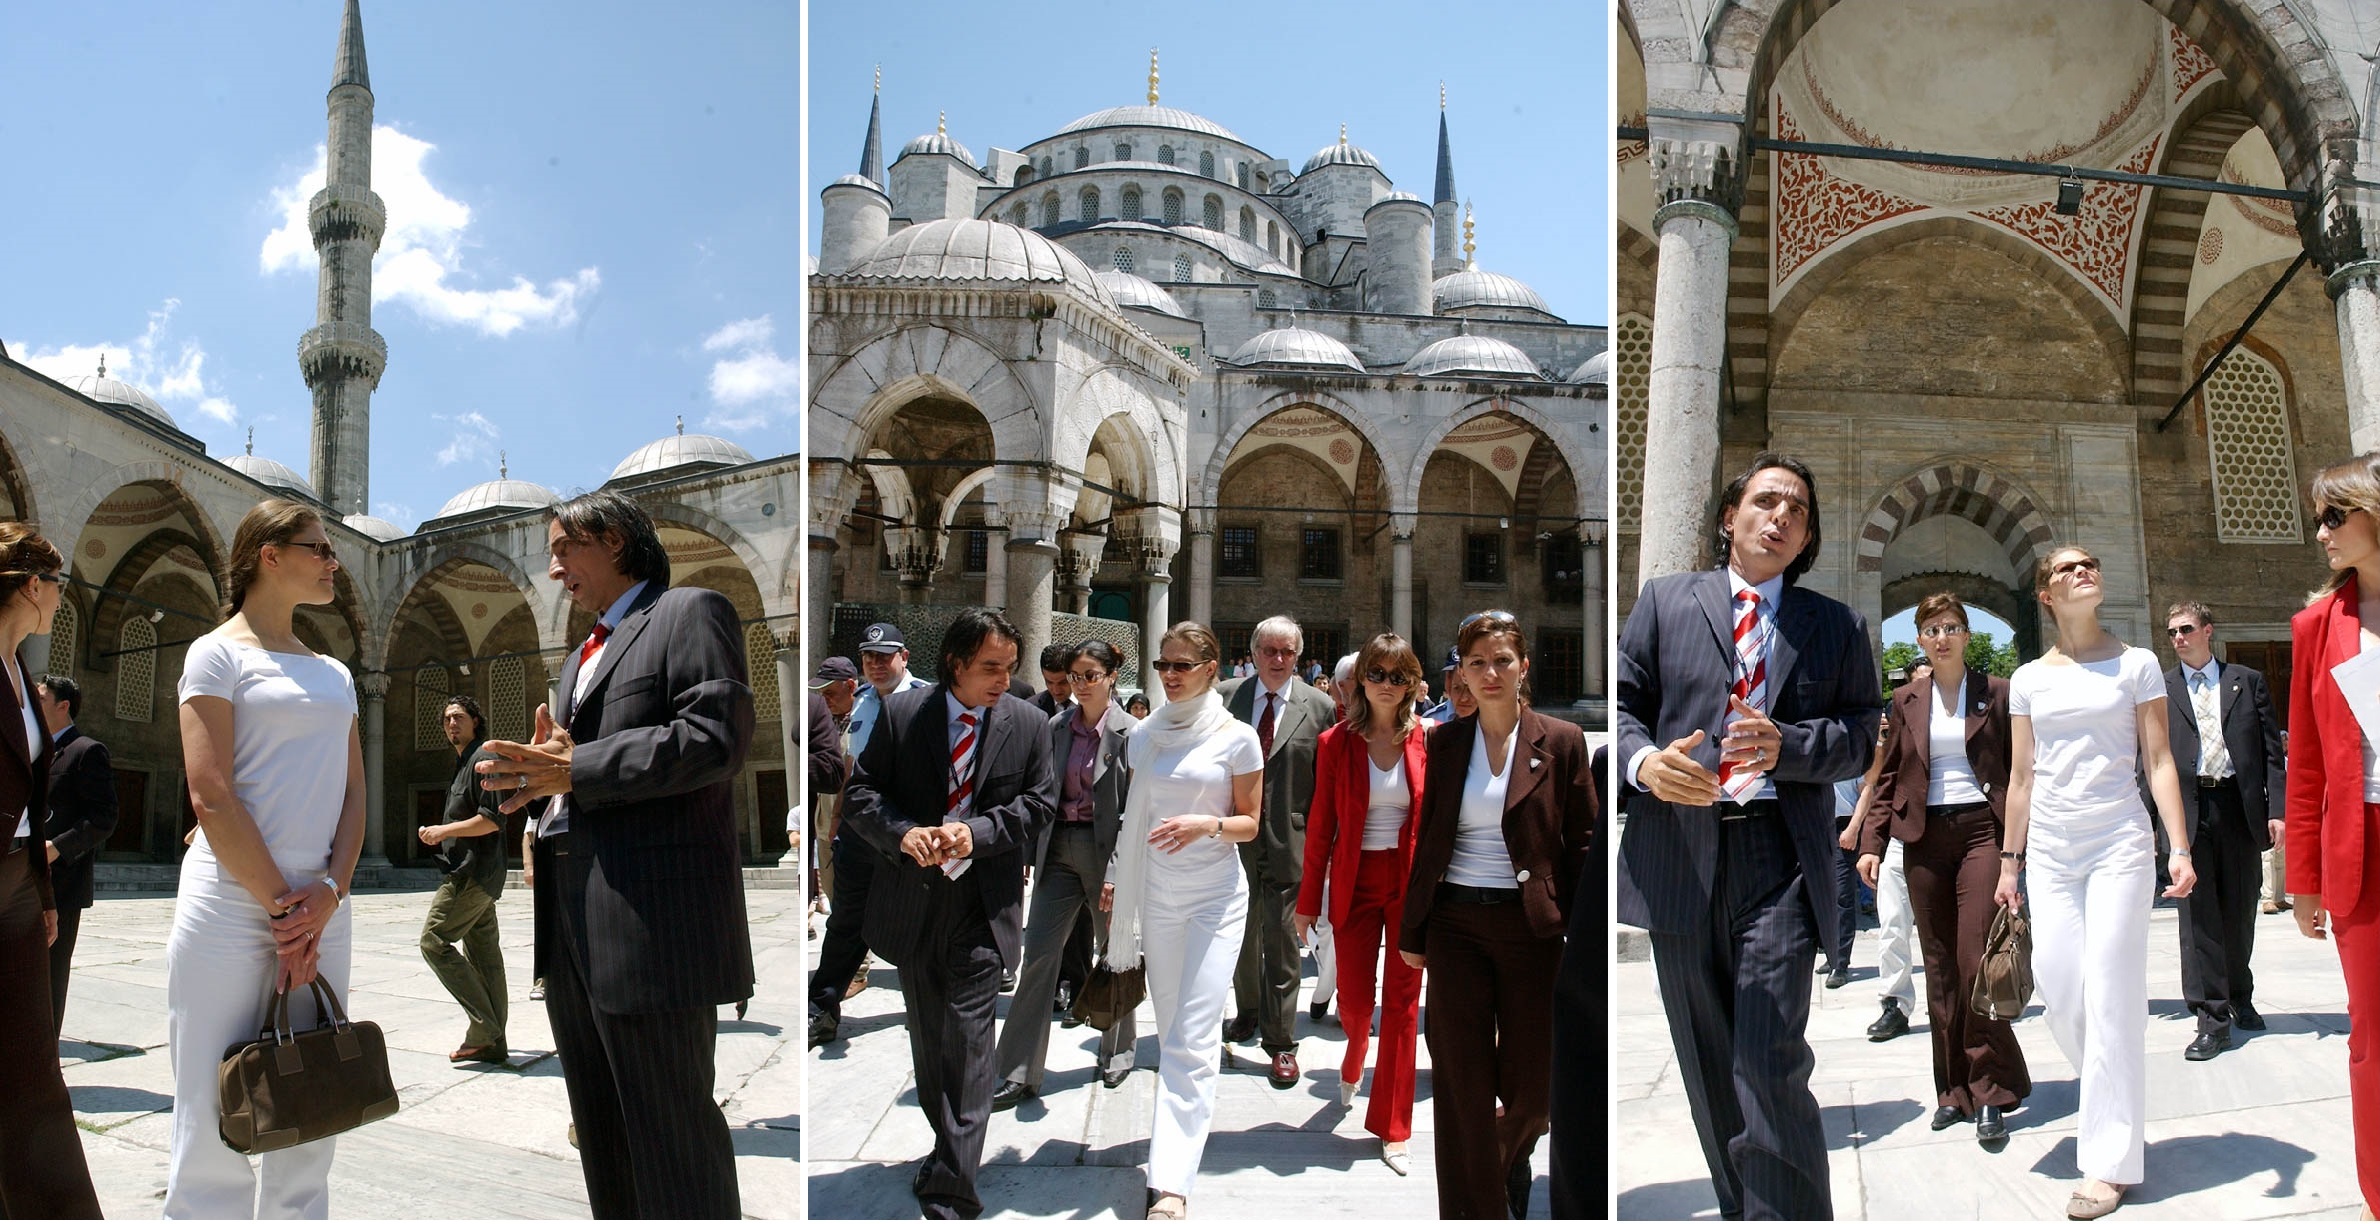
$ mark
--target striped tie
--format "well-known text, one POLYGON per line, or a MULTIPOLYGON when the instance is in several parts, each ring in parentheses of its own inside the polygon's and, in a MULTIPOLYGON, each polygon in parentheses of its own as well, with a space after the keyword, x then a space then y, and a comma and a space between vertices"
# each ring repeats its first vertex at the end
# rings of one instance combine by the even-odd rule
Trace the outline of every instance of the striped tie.
POLYGON ((958 717, 963 730, 951 753, 949 798, 946 807, 946 819, 958 819, 971 798, 973 788, 972 761, 977 742, 976 727, 978 718, 972 711, 963 713, 958 717))
MULTIPOLYGON (((1737 596, 1742 606, 1733 631, 1736 658, 1732 695, 1756 709, 1766 710, 1768 702, 1767 678, 1765 668, 1769 636, 1758 616, 1760 598, 1756 590, 1746 589, 1737 596)), ((1721 787, 1729 800, 1739 804, 1749 802, 1762 786, 1764 773, 1758 770, 1740 769, 1733 763, 1723 762, 1719 773, 1721 787)))

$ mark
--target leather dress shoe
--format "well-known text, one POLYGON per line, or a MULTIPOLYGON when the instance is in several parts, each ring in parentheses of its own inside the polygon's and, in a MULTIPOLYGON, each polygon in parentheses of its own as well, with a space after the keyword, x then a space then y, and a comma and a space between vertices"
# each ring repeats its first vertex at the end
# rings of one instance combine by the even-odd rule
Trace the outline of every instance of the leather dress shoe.
POLYGON ((2248 1031, 2266 1031, 2268 1026, 2261 1014, 2250 1004, 2243 1002, 2232 1005, 2233 1024, 2236 1028, 2248 1031))
POLYGON ((1980 1144, 1989 1149, 1995 1150, 2008 1139, 2008 1132, 2000 1106, 1985 1105, 1981 1108, 1977 1117, 1976 1136, 1980 1144))
POLYGON ((2185 1059, 2191 1061, 2206 1061, 2214 1058, 2228 1047, 2228 1036, 2202 1032, 2189 1044, 2184 1053, 2185 1059))
POLYGON ((1230 1044, 1243 1044, 1251 1040, 1256 1036, 1259 1025, 1258 1020, 1252 1016, 1242 1016, 1227 1022, 1223 1031, 1224 1040, 1230 1044))
POLYGON ((810 1016, 808 1031, 808 1047, 814 1049, 837 1040, 839 1021, 836 1017, 814 1007, 810 1016))
POLYGON ((1848 971, 1842 968, 1838 968, 1828 972, 1824 981, 1825 988, 1830 990, 1838 989, 1847 984, 1849 977, 1848 971))
POLYGON ((1896 1000, 1888 1000, 1882 1006, 1882 1013, 1866 1030, 1870 1042, 1883 1042, 1909 1032, 1909 1020, 1896 1000))
POLYGON ((1012 1080, 1004 1080, 997 1088, 990 1101, 991 1109, 996 1112, 1011 1109, 1024 1100, 1038 1095, 1036 1089, 1020 1081, 1012 1080))
POLYGON ((1954 1106, 1944 1105, 1935 1110, 1930 1123, 1930 1128, 1935 1131, 1940 1131, 1968 1119, 1968 1114, 1954 1106))
POLYGON ((1529 1200, 1533 1179, 1533 1173, 1528 1159, 1525 1157, 1514 1162, 1508 1169, 1506 1180, 1506 1189, 1510 1214, 1512 1219, 1523 1219, 1527 1217, 1529 1200))
POLYGON ((1119 1069, 1102 1072, 1101 1077, 1101 1082, 1104 1087, 1111 1089, 1119 1088, 1123 1084, 1133 1068, 1126 1067, 1119 1069))
POLYGON ((1000 993, 1006 994, 1014 991, 1017 981, 1017 976, 1014 970, 1003 968, 1000 981, 1000 993))
POLYGON ((1319 1023, 1325 1020, 1329 1011, 1329 1000, 1318 999, 1311 1003, 1309 1010, 1310 1017, 1314 1022, 1319 1023))
POLYGON ((1283 1051, 1274 1055, 1271 1061, 1269 1076, 1271 1084, 1278 1089, 1289 1089, 1295 1087, 1301 1076, 1297 1055, 1294 1051, 1283 1051))
POLYGON ((1059 982, 1056 987, 1053 996, 1052 1015, 1063 1017, 1071 1013, 1075 993, 1066 982, 1059 982))

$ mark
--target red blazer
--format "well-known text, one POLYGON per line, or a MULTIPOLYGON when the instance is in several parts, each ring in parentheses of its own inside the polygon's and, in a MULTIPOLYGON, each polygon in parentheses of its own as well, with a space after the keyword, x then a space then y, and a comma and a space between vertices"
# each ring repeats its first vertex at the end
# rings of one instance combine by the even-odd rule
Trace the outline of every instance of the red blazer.
POLYGON ((2293 659, 2286 777, 2285 882, 2289 894, 2320 894, 2325 908, 2335 914, 2354 913, 2363 894, 2366 845, 2372 835, 2365 809, 2361 730, 2329 669, 2361 652, 2358 584, 2352 576, 2341 588, 2292 617, 2293 659))
MULTIPOLYGON (((1858 853, 1884 855, 1886 834, 1908 845, 1923 837, 1927 820, 1926 801, 1930 780, 1930 723, 1936 704, 1931 680, 1905 686, 1892 697, 1890 734, 1882 750, 1885 761, 1858 840, 1858 853)), ((1987 799, 1996 825, 2004 829, 2005 803, 2012 753, 2007 680, 1968 668, 1962 688, 1960 708, 1964 710, 1964 739, 1969 765, 1987 799)))
MULTIPOLYGON (((1307 819, 1303 872, 1296 912, 1314 916, 1322 913, 1326 876, 1338 879, 1341 886, 1329 893, 1329 921, 1334 927, 1346 921, 1352 902, 1369 802, 1369 750, 1362 735, 1342 721, 1324 730, 1317 741, 1314 791, 1307 819)), ((1397 846, 1399 879, 1409 874, 1422 805, 1426 764, 1426 724, 1417 724, 1406 739, 1402 752, 1411 806, 1397 846)))

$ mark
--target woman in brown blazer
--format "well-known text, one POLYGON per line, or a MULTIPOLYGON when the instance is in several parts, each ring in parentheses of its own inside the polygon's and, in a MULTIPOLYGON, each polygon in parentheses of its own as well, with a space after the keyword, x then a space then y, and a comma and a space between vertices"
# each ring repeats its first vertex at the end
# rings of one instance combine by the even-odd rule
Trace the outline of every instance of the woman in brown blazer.
POLYGON ((1406 964, 1426 969, 1427 1039, 1432 1061, 1439 1215, 1450 1220, 1524 1216, 1530 1184, 1529 1157, 1548 1126, 1552 1072, 1553 1001, 1571 895, 1593 844, 1599 807, 1581 729, 1527 708, 1527 639, 1510 612, 1484 612, 1467 619, 1457 633, 1462 675, 1479 702, 1475 714, 1429 730, 1418 828, 1398 943, 1406 964))
POLYGON ((45 842, 51 739, 33 708, 31 677, 18 651, 27 635, 50 632, 64 580, 62 555, 31 526, 0 521, 0 839, 0 980, 0 1099, 8 1102, 0 1111, 0 1214, 10 1218, 101 1218, 60 1067, 50 995, 48 949, 58 929, 45 842))
POLYGON ((1919 602, 1916 617, 1921 646, 1933 670, 1930 678, 1905 685, 1893 698, 1879 778, 1860 835, 1857 870, 1873 886, 1888 834, 1904 844, 1906 878, 1925 970, 1938 1106, 1931 1125, 1937 1131, 1973 1118, 1981 1145, 1996 1152, 2008 1139, 2003 1110, 2018 1105, 2030 1092, 2029 1070, 2008 1021, 1981 1017, 1968 1005, 1994 914, 2011 747, 2007 681, 1965 666, 1970 634, 1965 608, 1955 596, 1941 592, 1919 602))

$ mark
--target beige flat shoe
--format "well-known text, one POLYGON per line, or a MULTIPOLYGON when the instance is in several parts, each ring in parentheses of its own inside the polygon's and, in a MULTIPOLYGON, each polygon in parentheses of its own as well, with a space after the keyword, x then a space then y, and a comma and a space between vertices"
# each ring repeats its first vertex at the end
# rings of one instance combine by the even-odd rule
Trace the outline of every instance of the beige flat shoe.
POLYGON ((1401 1146, 1391 1148, 1384 1145, 1381 1158, 1390 1169, 1401 1177, 1410 1176, 1410 1159, 1407 1150, 1401 1146))
POLYGON ((1343 1080, 1339 1086, 1339 1097, 1340 1103, 1344 1108, 1352 1105, 1358 1094, 1360 1084, 1356 1082, 1343 1080))
POLYGON ((1169 1192, 1157 1195, 1147 1210, 1145 1218, 1153 1220, 1183 1220, 1188 1218, 1186 1199, 1180 1195, 1169 1192))
POLYGON ((2121 1205, 2127 1186, 2094 1182, 2072 1193, 2067 1208, 2067 1215, 2070 1220, 2094 1220, 2110 1214, 2121 1205), (2099 1185, 2104 1188, 2096 1194, 2090 1192, 2089 1185, 2099 1185))

